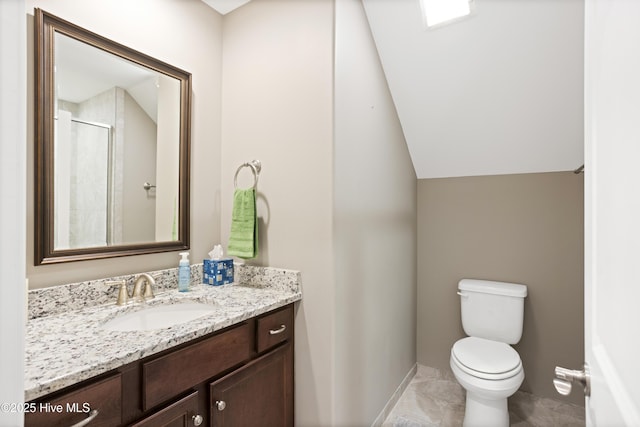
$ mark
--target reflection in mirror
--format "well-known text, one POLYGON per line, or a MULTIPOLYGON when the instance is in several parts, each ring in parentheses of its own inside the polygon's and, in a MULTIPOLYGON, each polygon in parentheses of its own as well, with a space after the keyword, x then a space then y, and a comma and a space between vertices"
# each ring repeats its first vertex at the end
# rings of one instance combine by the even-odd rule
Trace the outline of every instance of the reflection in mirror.
POLYGON ((36 9, 37 54, 36 71, 38 119, 36 125, 37 198, 36 205, 36 264, 184 249, 188 247, 189 102, 190 74, 124 47, 36 9))
POLYGON ((179 125, 179 113, 180 85, 178 80, 140 66, 56 32, 54 38, 55 47, 54 78, 55 89, 54 184, 55 203, 54 226, 54 249, 64 249, 147 242, 177 240, 177 213, 179 125), (174 181, 157 188, 157 170, 172 177, 174 181), (157 199, 169 201, 167 209, 156 209, 157 199), (164 136, 168 144, 160 145, 158 135, 164 136), (147 191, 144 187, 145 182, 155 183, 147 191), (163 120, 158 124, 159 114, 163 120))

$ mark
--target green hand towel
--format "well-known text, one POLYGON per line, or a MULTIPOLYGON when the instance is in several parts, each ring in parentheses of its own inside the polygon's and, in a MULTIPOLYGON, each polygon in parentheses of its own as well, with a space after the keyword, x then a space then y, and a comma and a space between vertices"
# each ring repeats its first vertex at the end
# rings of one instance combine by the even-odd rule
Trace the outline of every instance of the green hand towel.
POLYGON ((257 225, 255 189, 236 189, 234 192, 234 200, 233 204, 231 230, 228 247, 228 254, 247 259, 256 257, 258 252, 258 234, 257 225))

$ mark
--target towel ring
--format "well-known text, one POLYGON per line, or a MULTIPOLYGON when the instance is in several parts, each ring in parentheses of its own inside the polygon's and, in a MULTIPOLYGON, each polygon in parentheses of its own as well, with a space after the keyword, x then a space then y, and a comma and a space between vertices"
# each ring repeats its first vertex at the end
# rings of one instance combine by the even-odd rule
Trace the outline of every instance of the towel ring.
POLYGON ((253 161, 241 164, 236 171, 234 178, 234 188, 238 189, 237 188, 237 178, 239 173, 242 168, 246 167, 250 168, 254 176, 254 185, 250 188, 256 189, 258 181, 259 174, 261 170, 261 162, 258 160, 253 160, 253 161))

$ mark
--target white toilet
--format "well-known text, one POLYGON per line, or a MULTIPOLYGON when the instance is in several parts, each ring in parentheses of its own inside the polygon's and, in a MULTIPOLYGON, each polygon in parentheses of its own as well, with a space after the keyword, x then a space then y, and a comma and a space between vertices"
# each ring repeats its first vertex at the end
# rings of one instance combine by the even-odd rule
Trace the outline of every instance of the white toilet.
POLYGON ((463 328, 468 337, 458 340, 452 347, 450 361, 450 365, 456 379, 466 391, 466 406, 463 427, 487 426, 494 427, 509 427, 509 420, 507 398, 516 392, 524 380, 524 371, 519 355, 509 344, 516 344, 521 338, 523 325, 524 299, 528 293, 526 285, 471 279, 462 279, 458 286, 461 303, 461 315, 463 328))

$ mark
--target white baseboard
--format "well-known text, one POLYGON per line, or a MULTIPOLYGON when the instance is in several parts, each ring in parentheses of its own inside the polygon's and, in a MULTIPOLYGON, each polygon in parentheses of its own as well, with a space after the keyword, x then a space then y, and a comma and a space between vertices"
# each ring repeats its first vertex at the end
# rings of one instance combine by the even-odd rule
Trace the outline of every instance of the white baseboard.
POLYGON ((370 427, 380 427, 385 420, 391 412, 405 390, 415 375, 417 371, 417 362, 411 368, 384 407, 378 416, 374 421, 370 427))

